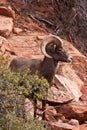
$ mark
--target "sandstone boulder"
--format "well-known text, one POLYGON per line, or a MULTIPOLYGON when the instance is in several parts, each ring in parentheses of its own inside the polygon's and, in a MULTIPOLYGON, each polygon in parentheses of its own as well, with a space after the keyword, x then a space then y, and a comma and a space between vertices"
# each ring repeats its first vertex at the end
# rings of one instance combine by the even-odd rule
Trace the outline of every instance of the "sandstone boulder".
POLYGON ((7 40, 3 37, 1 35, 0 38, 0 47, 1 47, 3 42, 7 40))
POLYGON ((55 76, 55 80, 56 88, 55 85, 50 88, 49 88, 48 92, 47 101, 48 102, 53 104, 64 103, 68 102, 72 100, 77 101, 79 101, 79 99, 81 96, 82 95, 79 89, 77 84, 73 81, 67 78, 66 78, 63 76, 56 74, 55 76))
POLYGON ((62 107, 57 108, 57 112, 63 114, 64 115, 66 119, 73 119, 71 118, 78 120, 80 124, 81 123, 82 123, 86 121, 87 121, 87 103, 84 103, 80 101, 78 102, 74 102, 62 105, 60 106, 62 107))
POLYGON ((0 6, 0 15, 6 16, 14 19, 15 17, 15 13, 11 8, 3 7, 5 6, 0 6))
POLYGON ((66 122, 67 123, 64 123, 59 121, 57 122, 49 122, 47 125, 47 130, 79 130, 80 128, 80 126, 78 125, 72 125, 66 122))
POLYGON ((0 15, 0 35, 4 37, 8 37, 12 31, 13 27, 13 18, 11 18, 4 16, 0 15))

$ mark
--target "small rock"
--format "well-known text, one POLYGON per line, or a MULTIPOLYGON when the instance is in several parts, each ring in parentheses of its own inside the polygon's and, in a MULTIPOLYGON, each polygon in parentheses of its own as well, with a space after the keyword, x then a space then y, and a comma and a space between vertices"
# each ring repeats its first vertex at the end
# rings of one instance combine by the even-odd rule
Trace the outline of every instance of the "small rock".
POLYGON ((81 93, 82 91, 82 95, 81 99, 82 101, 86 101, 87 103, 87 84, 86 86, 82 86, 81 93))
POLYGON ((21 28, 17 28, 15 27, 13 31, 14 31, 14 33, 18 34, 22 32, 22 29, 21 28))
POLYGON ((50 130, 48 129, 53 130, 79 130, 80 126, 74 126, 67 123, 63 123, 59 121, 60 122, 48 122, 47 125, 47 130, 50 130))
POLYGON ((10 34, 12 32, 13 26, 13 19, 5 16, 1 16, 0 14, 0 35, 7 38, 10 34))
POLYGON ((46 106, 46 120, 49 121, 56 121, 55 116, 57 116, 57 112, 54 107, 50 106, 46 106))
POLYGON ((31 117, 35 116, 34 115, 34 106, 32 101, 27 98, 26 97, 25 104, 25 110, 28 121, 31 117))
POLYGON ((40 40, 44 39, 45 36, 37 36, 37 39, 40 40))
POLYGON ((5 42, 6 40, 7 39, 1 36, 0 37, 0 48, 4 40, 5 42))
POLYGON ((72 125, 76 125, 75 126, 79 125, 79 121, 75 119, 71 119, 68 123, 72 125))
POLYGON ((15 17, 15 12, 10 8, 4 7, 0 7, 0 15, 6 16, 14 19, 15 17))

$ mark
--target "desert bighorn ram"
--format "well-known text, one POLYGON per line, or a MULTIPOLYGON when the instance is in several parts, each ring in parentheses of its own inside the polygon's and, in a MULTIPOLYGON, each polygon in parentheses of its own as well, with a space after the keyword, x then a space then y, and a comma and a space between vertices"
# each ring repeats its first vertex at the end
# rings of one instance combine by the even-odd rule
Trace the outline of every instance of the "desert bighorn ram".
MULTIPOLYGON (((49 83, 50 84, 51 84, 54 76, 56 72, 58 64, 59 61, 66 62, 72 62, 72 57, 68 55, 66 51, 63 48, 63 40, 57 36, 53 35, 50 35, 48 36, 42 41, 41 48, 43 55, 44 53, 44 58, 43 60, 37 59, 31 59, 31 60, 21 57, 16 58, 12 60, 12 63, 11 61, 10 66, 11 70, 16 72, 26 70, 26 69, 30 69, 31 73, 34 74, 37 70, 40 77, 43 76, 46 78, 49 83)), ((44 104, 43 101, 42 104, 44 104)), ((44 114, 43 117, 44 119, 44 114)))

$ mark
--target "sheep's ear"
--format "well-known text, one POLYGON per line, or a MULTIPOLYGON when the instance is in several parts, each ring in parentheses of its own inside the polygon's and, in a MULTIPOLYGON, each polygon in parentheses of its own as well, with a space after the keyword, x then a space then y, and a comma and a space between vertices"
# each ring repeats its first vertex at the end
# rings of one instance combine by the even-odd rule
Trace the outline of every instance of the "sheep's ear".
POLYGON ((55 53, 56 47, 58 47, 54 44, 52 44, 51 51, 51 52, 55 53))
POLYGON ((56 48, 56 47, 55 43, 53 46, 54 52, 56 48))

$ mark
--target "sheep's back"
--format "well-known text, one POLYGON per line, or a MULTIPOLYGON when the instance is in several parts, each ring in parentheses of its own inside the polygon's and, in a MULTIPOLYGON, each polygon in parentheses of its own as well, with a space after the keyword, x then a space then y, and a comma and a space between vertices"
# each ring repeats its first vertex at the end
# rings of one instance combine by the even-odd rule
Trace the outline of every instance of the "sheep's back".
POLYGON ((17 72, 23 71, 27 69, 30 69, 31 73, 36 73, 34 72, 39 71, 40 67, 41 60, 37 59, 32 59, 30 60, 26 58, 20 57, 13 59, 11 63, 10 62, 10 66, 9 66, 12 71, 17 72))

